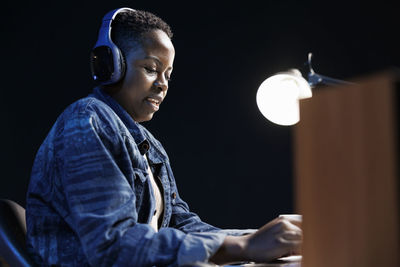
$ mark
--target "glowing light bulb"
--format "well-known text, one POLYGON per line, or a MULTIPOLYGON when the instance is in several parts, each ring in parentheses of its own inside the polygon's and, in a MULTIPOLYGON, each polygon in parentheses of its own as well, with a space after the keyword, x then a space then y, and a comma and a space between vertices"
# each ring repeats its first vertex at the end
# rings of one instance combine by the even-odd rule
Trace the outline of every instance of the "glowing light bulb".
POLYGON ((312 96, 311 88, 306 80, 301 75, 300 71, 296 70, 290 70, 290 71, 277 74, 266 79, 260 86, 257 92, 256 99, 257 105, 262 115, 272 122, 281 125, 292 125, 297 123, 300 119, 299 110, 299 99, 308 98, 312 96))

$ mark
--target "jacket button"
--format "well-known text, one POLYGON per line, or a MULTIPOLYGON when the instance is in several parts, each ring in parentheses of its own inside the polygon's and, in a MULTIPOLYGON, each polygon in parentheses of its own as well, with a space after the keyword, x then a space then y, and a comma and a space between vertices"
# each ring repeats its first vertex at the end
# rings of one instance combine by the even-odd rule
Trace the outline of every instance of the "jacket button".
POLYGON ((142 148, 147 151, 149 149, 149 145, 147 143, 143 143, 142 148))
POLYGON ((176 199, 177 195, 176 196, 176 192, 173 192, 172 194, 172 198, 175 199, 176 199))

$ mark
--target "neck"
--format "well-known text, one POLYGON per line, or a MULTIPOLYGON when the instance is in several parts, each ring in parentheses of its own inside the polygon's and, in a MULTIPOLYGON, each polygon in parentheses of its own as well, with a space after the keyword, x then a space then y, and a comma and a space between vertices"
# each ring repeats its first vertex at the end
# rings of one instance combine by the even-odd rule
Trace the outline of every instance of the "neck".
POLYGON ((119 82, 115 84, 103 85, 100 86, 102 90, 111 96, 113 96, 119 92, 121 87, 120 82, 119 82))

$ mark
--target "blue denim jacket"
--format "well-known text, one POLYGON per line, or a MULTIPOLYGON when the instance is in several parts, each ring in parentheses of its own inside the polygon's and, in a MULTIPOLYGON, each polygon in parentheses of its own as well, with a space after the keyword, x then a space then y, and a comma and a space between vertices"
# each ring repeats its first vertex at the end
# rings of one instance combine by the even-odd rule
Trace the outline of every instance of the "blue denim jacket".
POLYGON ((36 156, 27 195, 26 217, 27 221, 27 245, 29 253, 40 266, 58 265, 71 266, 176 266, 205 261, 218 249, 227 234, 240 234, 245 232, 225 232, 201 221, 195 213, 190 212, 187 204, 180 198, 167 154, 160 143, 142 126, 136 123, 118 103, 99 88, 95 88, 93 94, 76 102, 67 108, 59 117, 41 146, 36 156), (143 153, 146 153, 151 170, 161 183, 164 200, 164 211, 160 229, 157 233, 149 224, 155 209, 155 201, 143 153))

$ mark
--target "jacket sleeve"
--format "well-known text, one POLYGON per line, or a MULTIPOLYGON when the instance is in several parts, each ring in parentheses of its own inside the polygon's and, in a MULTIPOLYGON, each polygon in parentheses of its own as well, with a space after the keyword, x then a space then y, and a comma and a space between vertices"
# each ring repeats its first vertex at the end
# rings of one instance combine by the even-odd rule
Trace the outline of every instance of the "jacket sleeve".
MULTIPOLYGON (((122 173, 117 159, 117 155, 122 146, 111 147, 110 144, 117 144, 121 141, 115 127, 104 125, 98 125, 96 118, 80 115, 68 121, 65 125, 62 133, 63 147, 59 156, 62 160, 58 167, 63 175, 61 179, 69 211, 66 221, 78 236, 82 245, 85 255, 92 266, 160 266, 179 266, 200 261, 205 261, 219 248, 225 237, 226 233, 203 233, 187 232, 169 227, 161 229, 156 233, 150 225, 138 223, 138 216, 136 208, 136 197, 133 188, 135 182, 134 173, 122 173)), ((175 216, 181 210, 176 209, 175 216)))

